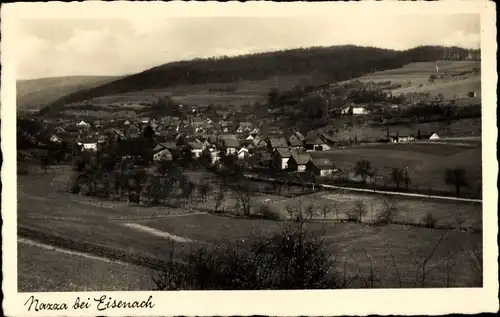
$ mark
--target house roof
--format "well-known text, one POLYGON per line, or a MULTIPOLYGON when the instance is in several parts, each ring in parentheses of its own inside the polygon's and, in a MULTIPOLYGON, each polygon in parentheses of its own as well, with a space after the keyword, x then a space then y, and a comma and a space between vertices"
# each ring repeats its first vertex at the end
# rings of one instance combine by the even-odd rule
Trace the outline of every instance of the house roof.
POLYGON ((298 131, 297 131, 293 134, 296 135, 300 140, 304 140, 305 138, 303 134, 298 131))
POLYGON ((292 152, 292 154, 291 156, 298 165, 304 165, 308 163, 311 159, 311 156, 307 153, 300 153, 292 152))
POLYGON ((156 154, 162 152, 165 154, 172 156, 172 154, 170 150, 165 148, 163 148, 155 150, 157 148, 153 149, 153 153, 156 154))
POLYGON ((173 149, 177 147, 176 143, 174 142, 163 142, 158 145, 160 145, 165 148, 169 149, 173 149))
POLYGON ((333 167, 333 163, 327 158, 314 158, 316 159, 311 159, 311 164, 318 168, 319 169, 332 169, 333 167))
POLYGON ((269 141, 272 148, 287 148, 288 146, 288 144, 285 138, 270 138, 270 140, 269 141))
POLYGON ((230 147, 235 148, 239 147, 239 143, 237 139, 227 138, 222 140, 225 147, 229 148, 230 147))
POLYGON ((297 139, 290 139, 289 142, 290 146, 300 146, 302 145, 302 141, 297 139))
POLYGON ((284 158, 291 157, 292 154, 291 153, 288 149, 278 148, 276 151, 280 157, 284 158))
POLYGON ((320 145, 326 143, 323 141, 318 137, 314 139, 310 139, 306 141, 306 144, 313 145, 320 145))
POLYGON ((203 149, 203 144, 199 142, 190 142, 188 143, 191 149, 203 149))

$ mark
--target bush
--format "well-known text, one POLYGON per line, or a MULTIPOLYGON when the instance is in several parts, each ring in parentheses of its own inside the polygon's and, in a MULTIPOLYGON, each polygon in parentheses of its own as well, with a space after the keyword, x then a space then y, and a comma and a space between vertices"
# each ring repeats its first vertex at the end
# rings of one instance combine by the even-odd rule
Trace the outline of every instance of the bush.
POLYGON ((390 224, 394 222, 397 215, 398 209, 395 203, 391 201, 384 201, 384 206, 381 212, 378 217, 377 222, 379 224, 390 224))
POLYGON ((424 226, 427 228, 435 228, 437 220, 436 222, 436 220, 432 214, 433 213, 427 212, 423 219, 424 226))
POLYGON ((366 208, 363 202, 361 201, 356 201, 354 206, 347 214, 347 220, 353 222, 362 222, 363 217, 367 212, 366 208))
POLYGON ((283 215, 277 206, 274 206, 267 204, 262 203, 258 208, 257 214, 263 218, 263 219, 274 220, 279 220, 283 219, 283 215))
POLYGON ((220 290, 224 289, 239 290, 314 289, 332 289, 339 288, 335 272, 335 264, 330 253, 325 251, 321 237, 308 233, 302 225, 289 225, 282 232, 267 238, 258 237, 251 242, 228 242, 224 244, 215 246, 204 246, 194 250, 186 258, 185 264, 181 268, 167 265, 163 269, 163 273, 153 279, 159 290, 220 290))

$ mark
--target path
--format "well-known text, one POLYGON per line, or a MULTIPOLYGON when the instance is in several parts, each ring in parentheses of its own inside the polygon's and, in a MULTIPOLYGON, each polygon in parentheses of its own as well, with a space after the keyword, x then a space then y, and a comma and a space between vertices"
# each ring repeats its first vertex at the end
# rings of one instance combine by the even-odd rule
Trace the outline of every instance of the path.
MULTIPOLYGON (((309 183, 305 184, 312 187, 313 185, 328 189, 339 189, 349 191, 380 194, 387 195, 403 196, 406 197, 415 197, 432 199, 436 199, 456 201, 473 202, 478 203, 482 203, 481 199, 462 198, 446 196, 430 195, 421 194, 413 193, 395 192, 391 191, 385 191, 370 189, 356 188, 350 187, 338 186, 326 184, 316 184, 309 183)), ((281 181, 273 178, 265 178, 260 176, 248 174, 244 174, 245 177, 251 179, 255 180, 268 181, 281 181)))

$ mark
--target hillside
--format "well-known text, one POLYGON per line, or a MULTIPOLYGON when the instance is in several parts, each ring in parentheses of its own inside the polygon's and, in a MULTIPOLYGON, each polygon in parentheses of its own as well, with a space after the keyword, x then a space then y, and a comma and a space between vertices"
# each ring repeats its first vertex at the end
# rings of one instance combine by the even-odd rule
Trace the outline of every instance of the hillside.
POLYGON ((388 83, 388 91, 391 91, 394 95, 414 93, 429 93, 433 95, 442 94, 446 100, 451 100, 468 99, 469 103, 476 104, 480 103, 481 97, 481 66, 480 61, 437 61, 433 62, 428 62, 412 63, 397 69, 375 72, 356 79, 366 83, 371 82, 380 83, 384 82, 388 83), (467 92, 476 92, 476 98, 470 98, 467 97, 467 92), (431 76, 436 78, 430 81, 431 76))
MULTIPOLYGON (((169 63, 89 89, 83 89, 62 98, 50 104, 41 114, 59 111, 63 107, 68 104, 105 96, 119 96, 123 94, 141 91, 171 91, 173 87, 182 86, 230 83, 238 85, 243 82, 256 82, 276 78, 275 82, 280 82, 282 78, 294 77, 303 82, 305 77, 308 85, 313 85, 336 82, 362 76, 373 72, 399 68, 409 63, 431 61, 443 59, 460 60, 471 58, 477 58, 477 51, 473 51, 459 48, 447 48, 446 53, 442 47, 425 46, 403 51, 398 51, 369 47, 349 46, 319 47, 281 51, 231 57, 199 59, 169 63)), ((275 86, 271 84, 266 90, 275 86)))
POLYGON ((67 77, 58 77, 23 80, 19 80, 16 85, 17 93, 17 111, 31 111, 38 110, 42 107, 55 101, 67 95, 83 89, 87 89, 107 83, 120 77, 106 76, 69 76, 67 77))

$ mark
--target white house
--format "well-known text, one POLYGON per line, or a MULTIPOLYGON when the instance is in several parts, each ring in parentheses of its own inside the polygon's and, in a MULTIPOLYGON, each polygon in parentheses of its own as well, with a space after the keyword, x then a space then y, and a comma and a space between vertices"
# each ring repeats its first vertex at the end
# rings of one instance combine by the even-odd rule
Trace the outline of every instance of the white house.
POLYGON ((244 159, 250 156, 249 150, 245 147, 241 147, 238 152, 237 155, 238 159, 244 159))
POLYGON ((83 121, 81 121, 75 125, 79 126, 77 127, 88 127, 91 125, 89 124, 82 120, 83 121))

